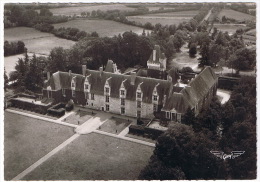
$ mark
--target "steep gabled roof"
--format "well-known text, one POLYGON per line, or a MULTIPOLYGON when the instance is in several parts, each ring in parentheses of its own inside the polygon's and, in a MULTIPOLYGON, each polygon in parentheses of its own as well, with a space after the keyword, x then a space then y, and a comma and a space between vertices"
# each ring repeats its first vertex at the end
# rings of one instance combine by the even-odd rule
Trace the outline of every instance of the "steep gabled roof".
POLYGON ((156 63, 160 63, 159 59, 160 60, 161 59, 165 59, 165 56, 162 52, 161 54, 160 46, 159 45, 155 45, 153 50, 155 50, 156 54, 155 55, 155 62, 153 59, 153 52, 151 54, 149 58, 148 62, 156 63))
POLYGON ((217 77, 211 67, 206 67, 202 70, 200 74, 196 76, 193 80, 191 80, 189 84, 180 91, 180 93, 172 92, 170 92, 170 94, 166 101, 165 105, 162 110, 167 110, 169 111, 174 109, 178 112, 180 113, 184 113, 187 109, 189 107, 193 108, 208 92, 211 87, 217 82, 217 77))

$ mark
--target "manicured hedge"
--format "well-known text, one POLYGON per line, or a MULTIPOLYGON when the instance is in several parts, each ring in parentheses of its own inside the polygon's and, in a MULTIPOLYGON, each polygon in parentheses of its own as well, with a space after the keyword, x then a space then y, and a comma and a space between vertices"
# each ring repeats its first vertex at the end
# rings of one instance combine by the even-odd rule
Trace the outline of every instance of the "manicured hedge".
POLYGON ((160 130, 159 130, 152 128, 147 127, 138 125, 130 125, 129 129, 129 133, 132 134, 136 135, 140 135, 150 138, 154 140, 158 138, 163 132, 164 134, 164 131, 160 130))
POLYGON ((59 103, 55 105, 48 109, 47 112, 48 114, 53 116, 60 117, 64 115, 65 114, 65 110, 64 107, 65 109, 65 104, 63 103, 59 103))
POLYGON ((25 110, 31 111, 42 114, 46 114, 47 113, 47 109, 51 106, 49 105, 39 105, 32 103, 19 100, 17 100, 14 98, 12 99, 10 99, 11 105, 13 107, 14 107, 25 110))

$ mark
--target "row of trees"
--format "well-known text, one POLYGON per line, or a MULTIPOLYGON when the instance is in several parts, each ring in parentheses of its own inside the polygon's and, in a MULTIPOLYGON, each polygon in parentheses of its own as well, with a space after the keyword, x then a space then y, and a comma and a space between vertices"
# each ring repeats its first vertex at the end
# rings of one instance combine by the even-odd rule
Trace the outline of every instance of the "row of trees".
POLYGON ((51 24, 55 23, 59 23, 68 21, 68 18, 64 16, 53 16, 53 15, 48 9, 44 8, 40 9, 40 11, 39 13, 33 9, 29 8, 25 8, 24 6, 14 4, 14 5, 7 6, 5 9, 4 15, 5 17, 5 28, 7 28, 11 26, 23 26, 32 27, 37 24, 46 23, 51 24))
POLYGON ((16 92, 24 92, 29 91, 36 92, 41 90, 43 85, 43 71, 39 65, 39 62, 42 60, 34 55, 30 60, 26 52, 24 58, 19 58, 17 63, 15 67, 15 71, 10 73, 9 77, 9 81, 13 81, 15 82, 14 87, 16 92))
POLYGON ((72 28, 68 27, 69 28, 62 27, 55 29, 53 25, 45 23, 41 23, 43 24, 37 24, 33 27, 40 31, 45 32, 51 33, 58 37, 70 40, 77 41, 84 38, 89 37, 97 37, 99 36, 97 32, 88 33, 84 31, 80 31, 80 30, 76 28, 72 28))
POLYGON ((218 100, 214 98, 208 109, 201 113, 196 117, 192 110, 188 109, 182 120, 182 124, 174 123, 164 134, 159 137, 153 154, 148 165, 140 173, 139 179, 152 180, 156 180, 205 179, 256 179, 256 81, 255 77, 242 77, 238 85, 234 89, 232 93, 231 98, 225 105, 221 105, 218 100), (225 160, 217 158, 209 152, 213 150, 222 151, 227 154, 233 151, 246 151, 243 155, 238 158, 225 160), (222 127, 222 134, 220 131, 222 127))
POLYGON ((190 54, 195 55, 197 46, 199 46, 199 52, 201 56, 199 66, 206 66, 204 65, 216 67, 217 65, 221 66, 225 66, 236 69, 237 71, 254 69, 256 62, 256 55, 255 50, 246 49, 242 36, 238 36, 236 33, 230 37, 227 32, 223 33, 214 28, 213 32, 210 36, 209 33, 205 31, 201 32, 191 35, 189 42, 190 54))
POLYGON ((4 44, 4 56, 8 56, 17 54, 21 54, 25 52, 26 50, 26 49, 25 45, 23 41, 11 42, 10 43, 7 41, 5 41, 4 44))

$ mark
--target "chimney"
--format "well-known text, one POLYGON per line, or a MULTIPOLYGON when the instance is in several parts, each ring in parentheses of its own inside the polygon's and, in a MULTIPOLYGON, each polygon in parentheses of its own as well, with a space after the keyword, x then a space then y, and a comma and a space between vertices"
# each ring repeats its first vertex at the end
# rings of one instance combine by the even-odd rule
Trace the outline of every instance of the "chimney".
POLYGON ((103 68, 102 65, 99 69, 100 75, 101 78, 103 72, 103 68))
POLYGON ((135 72, 131 72, 131 79, 130 83, 131 85, 135 85, 136 73, 135 72))
POLYGON ((82 73, 84 77, 86 74, 86 65, 82 65, 82 73))
POLYGON ((163 102, 163 106, 165 106, 167 98, 166 94, 165 96, 164 94, 163 102))
POLYGON ((153 50, 153 61, 157 60, 156 59, 156 50, 153 50))
POLYGON ((47 80, 51 79, 50 78, 50 72, 47 72, 47 80))
POLYGON ((71 76, 71 70, 69 70, 69 76, 71 76))

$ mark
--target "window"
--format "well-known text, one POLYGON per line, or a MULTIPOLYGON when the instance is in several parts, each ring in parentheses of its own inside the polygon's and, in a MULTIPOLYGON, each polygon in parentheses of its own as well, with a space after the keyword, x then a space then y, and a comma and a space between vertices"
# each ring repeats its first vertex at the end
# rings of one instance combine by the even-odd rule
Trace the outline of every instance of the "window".
POLYGON ((170 112, 166 112, 166 118, 169 119, 170 119, 170 112))
POLYGON ((91 96, 91 100, 94 100, 94 94, 92 92, 91 96))
POLYGON ((85 84, 85 89, 88 90, 89 89, 89 85, 87 84, 85 84))
POLYGON ((141 98, 141 93, 139 91, 137 94, 137 98, 141 98))
POLYGON ((75 90, 72 90, 72 97, 75 97, 75 90))
POLYGON ((137 111, 137 118, 140 118, 141 116, 141 111, 137 111))
POLYGON ((75 83, 73 82, 72 81, 71 87, 75 87, 75 83))
POLYGON ((156 112, 157 112, 157 104, 154 104, 153 107, 153 111, 156 112))
POLYGON ((106 96, 106 97, 105 101, 108 102, 109 102, 109 96, 106 96))
POLYGON ((65 98, 66 95, 65 94, 65 89, 62 89, 62 94, 65 98))
POLYGON ((176 113, 171 113, 171 119, 174 121, 176 121, 176 113))
POLYGON ((125 103, 125 99, 121 98, 121 105, 123 105, 124 107, 125 103))
POLYGON ((141 101, 137 101, 137 108, 141 108, 141 101))
POLYGON ((85 92, 85 99, 88 99, 88 92, 85 92))
POLYGON ((125 108, 123 107, 121 107, 121 114, 125 114, 125 108))
POLYGON ((109 88, 107 86, 105 89, 105 93, 109 93, 109 88))
POLYGON ((106 111, 109 111, 109 105, 106 105, 106 111))
POLYGON ((125 95, 125 91, 124 90, 120 90, 120 95, 124 96, 125 95))
POLYGON ((154 101, 157 101, 158 97, 157 95, 154 95, 153 98, 154 101))

